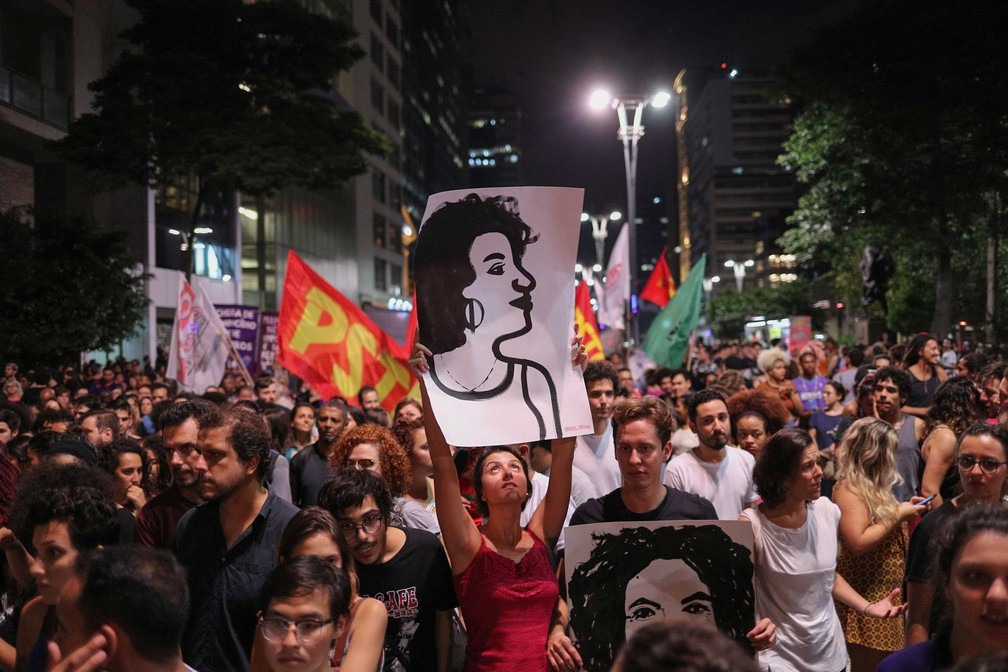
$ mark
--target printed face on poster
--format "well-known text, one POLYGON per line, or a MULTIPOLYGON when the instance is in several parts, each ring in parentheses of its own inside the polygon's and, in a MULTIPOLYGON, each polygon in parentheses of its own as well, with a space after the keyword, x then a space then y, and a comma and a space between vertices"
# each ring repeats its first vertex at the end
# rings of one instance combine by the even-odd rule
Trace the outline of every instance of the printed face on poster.
POLYGON ((565 561, 572 636, 583 659, 585 671, 608 671, 623 642, 644 625, 656 620, 680 620, 706 623, 716 627, 748 649, 746 634, 755 624, 753 577, 753 537, 751 525, 744 521, 660 521, 656 522, 612 523, 572 526, 565 529, 565 561))
POLYGON ((571 364, 575 278, 574 273, 583 189, 529 187, 454 191, 431 195, 418 236, 415 264, 419 340, 433 352, 425 381, 432 405, 448 442, 456 446, 481 446, 591 433, 593 426, 580 369, 571 364))

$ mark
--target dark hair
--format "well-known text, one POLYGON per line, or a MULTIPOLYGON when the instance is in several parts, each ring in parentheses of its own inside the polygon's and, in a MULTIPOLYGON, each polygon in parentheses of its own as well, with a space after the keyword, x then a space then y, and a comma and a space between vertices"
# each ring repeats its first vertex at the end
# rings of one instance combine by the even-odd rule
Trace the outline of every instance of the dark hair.
POLYGON ((130 544, 113 546, 93 552, 77 562, 83 585, 77 606, 89 630, 96 631, 104 624, 113 623, 123 630, 136 650, 149 660, 167 662, 177 657, 189 611, 189 594, 185 572, 172 554, 162 550, 130 544))
POLYGON ((743 390, 728 398, 726 402, 731 419, 731 425, 734 437, 739 419, 746 417, 755 416, 762 420, 767 434, 771 435, 775 434, 785 427, 791 416, 786 407, 778 396, 767 395, 758 390, 743 390))
POLYGON ((475 238, 487 233, 502 233, 509 241, 515 264, 519 264, 528 245, 538 239, 518 214, 518 203, 513 197, 496 196, 483 198, 473 192, 456 202, 444 203, 423 223, 414 256, 415 274, 418 280, 416 292, 420 340, 436 354, 452 351, 465 343, 466 308, 468 303, 462 292, 476 280, 476 273, 468 256, 475 238))
POLYGON ((18 414, 10 410, 0 408, 0 422, 7 424, 12 433, 15 433, 19 431, 21 424, 21 419, 18 414))
POLYGON ((288 422, 291 423, 295 420, 298 410, 303 407, 311 409, 314 415, 316 412, 316 408, 311 403, 305 402, 297 402, 289 412, 288 422))
POLYGON ((149 467, 149 460, 141 446, 140 442, 132 439, 124 438, 120 438, 115 440, 104 448, 99 457, 99 465, 108 473, 113 477, 119 465, 120 456, 126 453, 135 453, 141 458, 142 468, 142 474, 146 473, 149 467))
POLYGON ((716 390, 710 389, 705 389, 687 395, 687 409, 690 422, 696 424, 697 412, 698 407, 703 404, 718 400, 724 403, 727 409, 727 403, 725 398, 721 393, 716 390))
POLYGON ((950 378, 939 385, 935 391, 933 404, 927 414, 927 435, 939 424, 947 424, 957 437, 968 427, 977 422, 979 415, 979 393, 973 381, 966 377, 957 376, 950 378))
POLYGON ((750 654, 714 627, 674 620, 662 620, 647 624, 631 637, 621 651, 614 667, 622 672, 665 672, 669 670, 680 672, 758 672, 757 668, 750 654))
POLYGON ((863 346, 854 346, 847 349, 845 353, 848 363, 853 368, 860 367, 864 361, 865 357, 863 346))
POLYGON ((631 579, 655 561, 679 559, 694 571, 709 590, 717 626, 731 638, 749 649, 746 633, 753 627, 754 592, 752 584, 753 564, 750 549, 736 543, 717 525, 685 525, 680 527, 625 527, 618 534, 592 533, 593 548, 588 559, 575 569, 568 585, 572 604, 571 627, 577 634, 586 670, 606 670, 625 638, 625 589, 631 579))
POLYGON ((330 469, 342 469, 356 446, 367 442, 378 447, 382 475, 394 496, 399 496, 405 491, 411 481, 411 466, 405 450, 396 439, 388 428, 372 423, 366 423, 341 434, 329 459, 330 469))
POLYGON ((1008 427, 998 424, 990 424, 983 422, 976 422, 961 433, 958 439, 957 446, 957 453, 966 438, 977 436, 988 436, 999 442, 1007 460, 1008 460, 1008 427))
POLYGON ((31 470, 20 482, 13 509, 12 529, 26 547, 30 547, 35 528, 53 521, 67 523, 72 543, 79 550, 86 550, 116 542, 119 536, 119 527, 111 478, 95 468, 79 464, 44 463, 31 470))
POLYGON ((404 420, 397 421, 392 428, 392 432, 395 438, 408 456, 411 449, 415 434, 419 430, 424 428, 424 422, 422 418, 408 421, 404 420))
POLYGON ((363 398, 366 393, 371 392, 375 392, 377 396, 377 390, 374 386, 366 385, 360 388, 357 395, 358 402, 361 407, 363 407, 363 398))
POLYGON ((258 397, 259 391, 267 388, 275 382, 273 378, 269 376, 261 376, 254 381, 254 389, 258 397))
POLYGON ((928 342, 933 340, 940 345, 941 341, 936 337, 927 333, 920 333, 915 335, 905 344, 905 350, 902 361, 902 368, 906 369, 915 364, 920 360, 922 351, 928 342))
POLYGON ((290 432, 290 412, 282 406, 274 404, 265 405, 262 415, 269 426, 273 448, 282 453, 287 445, 290 432))
POLYGON ((989 361, 988 357, 981 353, 971 353, 962 357, 959 361, 967 371, 967 376, 971 378, 975 378, 979 372, 989 365, 989 361))
MULTIPOLYGON (((164 402, 157 402, 169 404, 162 412, 156 414, 156 425, 158 430, 162 432, 167 429, 177 427, 192 419, 196 422, 198 427, 202 427, 204 421, 218 409, 215 405, 203 399, 195 399, 178 403, 164 402)), ((157 404, 153 406, 156 410, 157 404)))
POLYGON ((307 506, 292 517, 285 527, 277 547, 278 561, 282 562, 291 558, 294 550, 299 544, 307 538, 318 534, 328 535, 338 547, 340 552, 342 569, 347 574, 355 593, 358 587, 355 562, 346 539, 339 530, 337 520, 330 512, 319 506, 307 506))
MULTIPOLYGON (((943 594, 950 582, 952 567, 962 548, 976 535, 988 532, 1008 537, 1008 511, 1001 507, 979 504, 969 507, 944 521, 932 542, 931 547, 935 571, 931 574, 935 581, 935 586, 937 594, 943 594)), ((946 613, 943 619, 948 624, 954 618, 954 614, 946 613)))
POLYGON ((85 419, 94 418, 97 430, 101 433, 109 429, 112 433, 112 439, 113 441, 119 438, 119 424, 118 417, 113 410, 92 410, 82 416, 78 422, 81 427, 85 419))
POLYGON ((172 480, 172 474, 165 445, 162 437, 155 435, 149 435, 142 440, 142 445, 145 451, 149 450, 154 453, 154 460, 151 462, 148 455, 149 462, 145 467, 143 486, 149 498, 171 486, 172 480), (154 463, 159 466, 157 480, 153 481, 151 477, 151 467, 154 463))
POLYGON ((628 398, 619 400, 614 404, 611 415, 611 420, 613 428, 613 438, 617 436, 620 428, 633 421, 642 420, 649 422, 654 425, 660 444, 660 449, 670 440, 674 425, 674 420, 671 410, 667 404, 657 397, 648 395, 638 398, 628 398))
POLYGON ((241 462, 248 463, 257 458, 258 462, 255 475, 261 483, 269 470, 272 439, 259 414, 237 407, 231 407, 215 410, 206 416, 200 424, 201 432, 208 429, 227 429, 228 444, 235 452, 241 462))
POLYGON ((64 422, 71 425, 74 421, 74 417, 72 413, 65 409, 58 409, 43 408, 38 413, 32 426, 32 432, 36 435, 49 430, 43 429, 47 423, 51 426, 53 423, 64 422))
POLYGON ((1005 376, 1008 371, 1008 362, 1001 361, 989 364, 982 369, 976 379, 979 384, 981 384, 985 381, 992 378, 996 378, 1000 381, 1005 376))
POLYGON ((524 510, 531 496, 532 484, 527 463, 518 451, 514 447, 503 445, 497 445, 483 448, 474 463, 472 479, 477 508, 483 518, 489 517, 489 508, 483 497, 482 468, 487 458, 494 453, 507 453, 517 458, 521 465, 527 486, 526 497, 520 509, 524 510))
MULTIPOLYGON (((263 611, 267 610, 272 600, 281 598, 306 596, 319 589, 327 597, 330 611, 330 618, 338 620, 348 615, 350 603, 350 587, 346 575, 321 558, 313 556, 302 556, 289 559, 279 565, 267 576, 260 593, 260 601, 263 611)), ((336 630, 340 629, 337 623, 336 630)))
POLYGON ((368 470, 358 469, 341 469, 327 479, 320 488, 318 503, 338 520, 342 517, 344 509, 361 507, 367 497, 372 497, 386 526, 389 524, 393 506, 391 492, 384 478, 368 470))
POLYGON ((383 408, 379 406, 370 408, 364 410, 365 424, 374 424, 382 427, 387 428, 391 425, 391 418, 388 412, 383 408))
POLYGON ((888 380, 894 383, 899 391, 901 400, 905 402, 911 393, 911 380, 909 374, 905 371, 894 366, 888 366, 877 370, 875 374, 875 385, 888 380))
POLYGON ((757 460, 753 472, 753 480, 762 499, 768 507, 776 507, 785 501, 793 480, 798 473, 804 451, 815 442, 806 431, 795 428, 785 428, 775 434, 770 440, 757 460))
POLYGON ((845 396, 847 391, 843 384, 835 380, 831 380, 825 383, 824 387, 832 387, 834 391, 841 401, 845 396))
POLYGON ((589 362, 583 373, 583 379, 586 385, 599 380, 607 379, 612 382, 614 390, 618 388, 619 383, 618 378, 618 374, 614 366, 606 360, 595 361, 589 362))

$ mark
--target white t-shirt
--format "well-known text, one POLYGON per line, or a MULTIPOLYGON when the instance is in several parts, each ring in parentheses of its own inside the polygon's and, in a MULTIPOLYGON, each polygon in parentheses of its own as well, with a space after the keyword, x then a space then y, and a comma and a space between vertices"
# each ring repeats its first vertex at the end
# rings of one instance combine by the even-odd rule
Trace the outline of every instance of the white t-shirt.
MULTIPOLYGON (((520 524, 522 528, 526 527, 529 523, 536 510, 544 499, 549 485, 549 477, 541 473, 537 472, 532 476, 531 492, 531 496, 520 516, 520 524)), ((576 508, 572 500, 569 500, 564 522, 564 529, 570 524, 570 520, 576 508)), ((564 549, 562 533, 557 542, 555 549, 559 551, 564 549)))
POLYGON ((684 426, 677 429, 671 436, 671 441, 673 448, 673 456, 677 456, 693 449, 699 446, 699 440, 698 435, 687 427, 684 426))
POLYGON ((622 476, 615 455, 611 421, 603 434, 599 435, 590 434, 577 437, 573 461, 574 466, 584 472, 593 487, 591 498, 598 498, 622 486, 622 476))
POLYGON ((845 668, 847 659, 843 630, 835 609, 832 593, 835 577, 838 546, 837 530, 841 514, 839 508, 826 497, 807 504, 808 515, 805 523, 797 529, 784 528, 769 522, 756 506, 743 512, 753 525, 756 556, 754 581, 757 619, 768 618, 777 626, 777 641, 774 646, 758 653, 759 669, 790 672, 836 672, 845 668))
POLYGON ((736 520, 746 508, 759 499, 752 476, 755 461, 752 455, 738 448, 726 446, 724 459, 716 463, 710 463, 699 460, 692 451, 674 457, 667 466, 664 478, 665 484, 683 491, 708 499, 714 506, 720 520, 736 520))

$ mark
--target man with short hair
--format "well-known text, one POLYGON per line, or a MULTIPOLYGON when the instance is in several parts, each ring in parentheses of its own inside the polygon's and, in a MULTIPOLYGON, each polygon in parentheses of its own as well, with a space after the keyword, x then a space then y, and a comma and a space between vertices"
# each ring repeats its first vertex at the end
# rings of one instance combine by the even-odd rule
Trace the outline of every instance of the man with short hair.
POLYGON ((615 390, 618 385, 618 379, 615 368, 608 361, 595 361, 589 363, 583 374, 593 421, 593 433, 577 437, 573 461, 573 465, 585 473, 594 485, 594 497, 599 497, 619 487, 621 483, 620 468, 613 451, 613 438, 610 416, 615 398, 615 390))
POLYGON ((0 409, 0 453, 4 450, 8 442, 20 434, 21 419, 18 414, 10 410, 4 409, 0 409))
POLYGON ((110 672, 193 672, 183 663, 180 648, 182 635, 189 609, 189 594, 184 571, 169 553, 130 545, 114 545, 88 556, 80 555, 73 575, 64 587, 55 610, 57 626, 54 642, 48 647, 55 665, 51 672, 69 672, 91 668, 84 667, 89 661, 110 672))
POLYGON ((329 461, 337 442, 347 425, 348 411, 344 405, 337 401, 322 402, 317 412, 316 421, 319 436, 318 440, 299 451, 290 459, 289 478, 292 502, 299 508, 318 504, 318 494, 324 482, 329 478, 330 472, 329 461))
POLYGON ((203 400, 192 400, 169 406, 158 418, 158 428, 162 433, 162 438, 172 476, 172 484, 145 504, 137 514, 134 535, 135 540, 142 545, 157 548, 170 548, 178 522, 188 511, 203 502, 200 474, 192 467, 198 459, 197 450, 200 421, 215 411, 213 405, 203 400))
POLYGON ((258 594, 267 575, 276 563, 276 546, 287 523, 298 510, 266 488, 263 483, 268 467, 272 438, 260 416, 240 407, 214 411, 200 421, 198 439, 192 465, 201 478, 201 495, 207 502, 186 513, 179 522, 172 545, 174 552, 188 573, 192 607, 183 642, 183 654, 187 663, 200 670, 247 672, 256 625, 258 594))
POLYGON ((895 467, 902 480, 891 488, 898 503, 905 502, 918 493, 922 474, 922 460, 920 450, 920 444, 924 438, 925 426, 924 419, 900 412, 911 392, 911 382, 909 374, 901 369, 889 366, 876 371, 873 399, 876 414, 881 419, 891 425, 897 434, 898 441, 895 456, 895 467))
POLYGON ((641 396, 640 392, 637 390, 632 372, 629 368, 624 367, 617 370, 619 388, 629 397, 638 398, 641 396))
POLYGON ((365 411, 374 408, 380 407, 378 392, 373 386, 364 386, 359 391, 357 396, 360 407, 365 411))
POLYGON ((665 472, 664 482, 668 485, 697 495, 712 502, 720 520, 737 520, 743 511, 759 502, 752 476, 755 461, 752 455, 741 449, 727 445, 731 437, 730 415, 724 398, 717 390, 708 389, 697 392, 686 399, 690 429, 697 434, 700 443, 697 447, 672 459, 665 472))
POLYGON ((985 367, 980 373, 977 378, 980 389, 980 395, 979 399, 980 407, 979 417, 983 418, 990 424, 997 424, 1001 403, 999 389, 1001 381, 1008 372, 1008 363, 1000 362, 985 367))
POLYGON ((264 404, 275 404, 276 400, 275 382, 273 378, 268 376, 259 377, 255 382, 255 393, 258 400, 264 404))
POLYGON ((803 418, 809 416, 816 410, 825 410, 825 406, 821 396, 828 379, 818 374, 816 355, 810 351, 805 351, 800 355, 799 360, 801 374, 792 381, 796 388, 802 401, 804 413, 799 413, 803 418))
POLYGON ((449 564, 442 545, 436 536, 423 530, 391 527, 392 495, 383 478, 366 469, 340 470, 323 485, 318 502, 334 516, 355 560, 362 596, 375 598, 384 603, 388 611, 388 623, 385 634, 384 669, 388 672, 447 672, 451 666, 451 612, 457 604, 449 564))
POLYGON ((80 418, 79 423, 87 438, 98 454, 102 454, 103 448, 119 438, 119 419, 113 411, 107 410, 93 410, 86 413, 80 418))
POLYGON ((151 387, 151 396, 152 400, 155 404, 161 401, 168 401, 171 397, 171 391, 168 385, 164 383, 154 383, 151 387))

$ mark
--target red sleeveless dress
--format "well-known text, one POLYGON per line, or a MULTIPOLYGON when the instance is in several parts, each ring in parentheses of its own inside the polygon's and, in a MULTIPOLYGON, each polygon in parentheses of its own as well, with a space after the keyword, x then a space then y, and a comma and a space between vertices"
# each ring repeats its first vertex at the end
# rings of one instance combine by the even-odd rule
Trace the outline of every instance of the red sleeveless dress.
POLYGON ((483 536, 480 548, 469 567, 461 574, 454 577, 458 601, 466 626, 468 640, 464 670, 468 672, 507 671, 539 672, 547 670, 546 647, 549 625, 559 593, 558 584, 544 544, 537 536, 528 531, 533 540, 533 548, 517 563, 489 548, 483 536))

